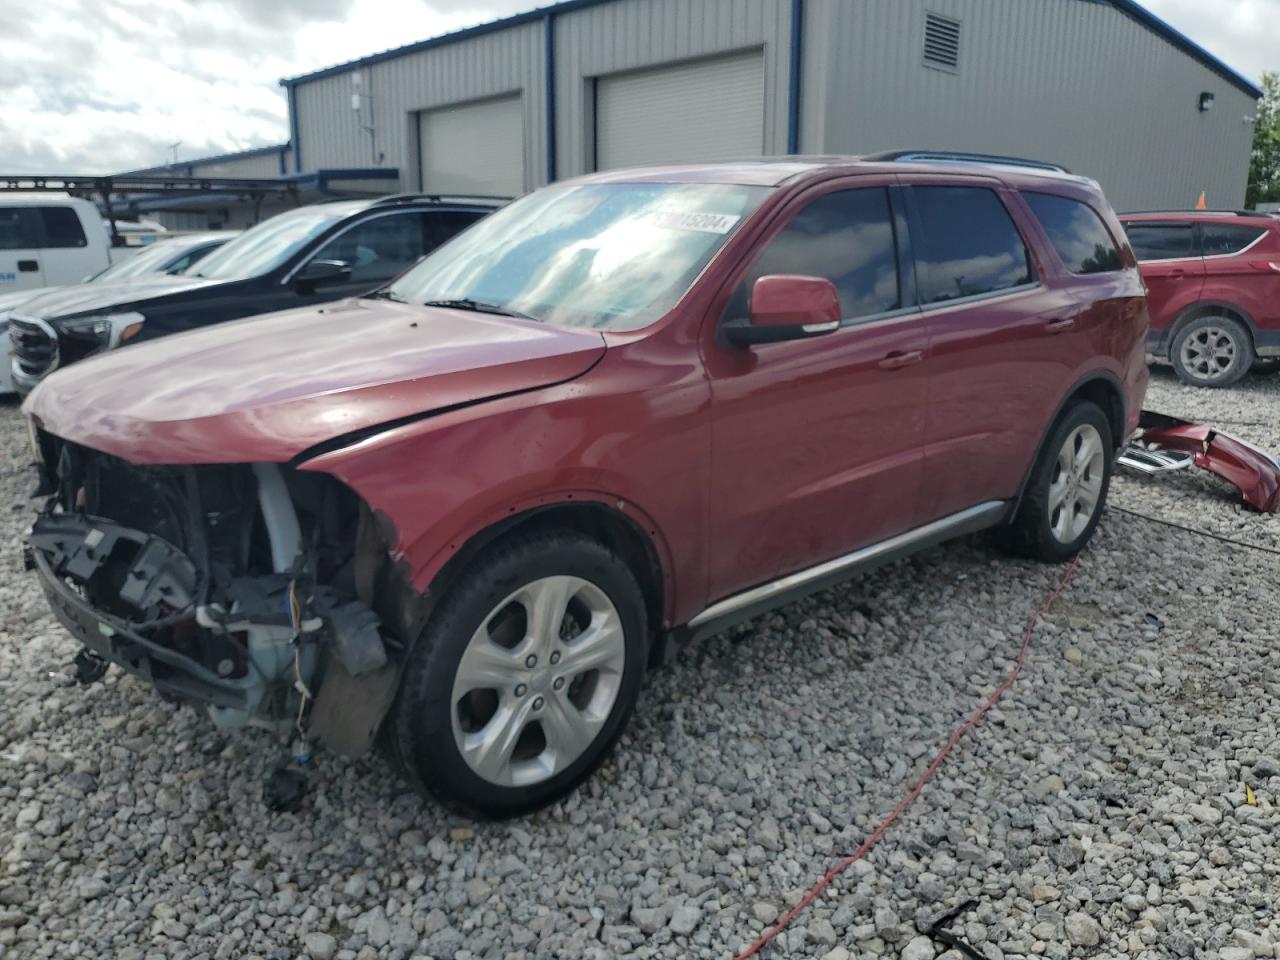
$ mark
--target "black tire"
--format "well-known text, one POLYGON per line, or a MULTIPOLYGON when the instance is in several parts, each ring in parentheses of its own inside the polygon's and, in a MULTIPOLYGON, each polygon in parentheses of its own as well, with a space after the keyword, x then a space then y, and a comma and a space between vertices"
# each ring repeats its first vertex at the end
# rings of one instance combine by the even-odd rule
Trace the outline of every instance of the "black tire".
POLYGON ((1270 376, 1280 372, 1280 358, 1259 358, 1254 360, 1250 372, 1256 375, 1263 376, 1270 376))
MULTIPOLYGON (((648 639, 645 604, 635 576, 625 562, 601 544, 575 532, 561 531, 517 536, 490 549, 453 580, 453 586, 431 616, 422 637, 410 654, 392 718, 397 753, 411 782, 453 810, 472 816, 502 818, 525 814, 565 796, 596 769, 620 735, 638 699, 647 655, 648 639), (476 723, 471 704, 454 703, 455 679, 473 637, 488 619, 492 625, 512 606, 521 607, 513 616, 532 616, 521 604, 504 603, 521 589, 549 577, 576 577, 606 596, 620 620, 622 635, 621 671, 610 684, 616 691, 606 717, 583 753, 547 779, 518 787, 490 781, 472 768, 455 739, 455 719, 476 723)), ((515 687, 503 687, 504 702, 523 707, 535 693, 532 675, 522 699, 517 700, 515 687)), ((539 668, 536 688, 545 692, 549 722, 552 698, 546 669, 539 668)), ((528 640, 533 631, 526 621, 513 633, 528 640)), ((574 679, 565 687, 556 687, 567 700, 573 696, 574 679)), ((499 695, 482 691, 496 706, 499 695)), ((535 740, 544 732, 539 725, 530 735, 535 740)), ((522 732, 516 750, 525 742, 522 732)))
MULTIPOLYGON (((1078 553, 1092 537, 1104 509, 1114 460, 1114 447, 1109 419, 1097 405, 1088 401, 1077 401, 1062 413, 1052 429, 1041 451, 1016 514, 1009 525, 996 531, 997 542, 1007 551, 1016 555, 1048 562, 1063 562, 1078 553), (1062 516, 1051 502, 1051 488, 1058 478, 1060 457, 1069 439, 1087 435, 1087 427, 1096 432, 1102 447, 1099 491, 1091 513, 1082 529, 1064 539, 1055 530, 1055 524, 1062 516)), ((1070 489, 1083 488, 1083 481, 1070 489)))
POLYGON ((1229 386, 1241 380, 1249 371, 1255 359, 1251 335, 1244 325, 1232 317, 1221 315, 1206 315, 1194 319, 1179 329, 1170 345, 1169 358, 1179 379, 1189 385, 1214 388, 1229 386))

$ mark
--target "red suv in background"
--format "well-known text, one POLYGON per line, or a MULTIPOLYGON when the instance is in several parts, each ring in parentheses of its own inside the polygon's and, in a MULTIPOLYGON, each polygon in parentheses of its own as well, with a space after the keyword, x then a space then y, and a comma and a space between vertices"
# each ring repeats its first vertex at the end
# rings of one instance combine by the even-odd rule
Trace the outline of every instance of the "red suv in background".
POLYGON ((505 816, 552 801, 592 771, 618 736, 636 701, 644 671, 669 639, 702 636, 907 552, 988 527, 1014 552, 1055 562, 1075 554, 1091 536, 1104 506, 1115 451, 1136 426, 1145 390, 1147 316, 1138 264, 1096 183, 1068 175, 995 166, 792 159, 609 172, 546 187, 494 212, 374 295, 193 332, 105 354, 49 376, 27 400, 48 500, 31 529, 28 554, 57 616, 90 650, 175 697, 207 706, 218 724, 279 723, 346 755, 368 750, 378 735, 419 786, 471 812, 505 816))
POLYGON ((1141 267, 1147 291, 1152 324, 1148 352, 1157 359, 1169 359, 1180 379, 1189 384, 1212 387, 1225 386, 1239 381, 1259 358, 1280 358, 1280 218, 1267 214, 1247 212, 1194 211, 1122 214, 1121 218, 1141 267))

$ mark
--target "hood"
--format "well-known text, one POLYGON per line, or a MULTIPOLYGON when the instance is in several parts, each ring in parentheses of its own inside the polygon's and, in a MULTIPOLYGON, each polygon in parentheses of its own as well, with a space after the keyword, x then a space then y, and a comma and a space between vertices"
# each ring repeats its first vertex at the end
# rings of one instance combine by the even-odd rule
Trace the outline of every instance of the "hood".
POLYGON ((45 293, 48 288, 40 289, 19 291, 0 297, 0 322, 3 322, 11 311, 18 310, 24 305, 45 293))
POLYGON ((92 282, 66 286, 45 288, 16 307, 15 312, 48 320, 91 313, 132 309, 145 305, 146 300, 228 281, 159 274, 146 274, 130 280, 92 282))
POLYGON ((64 439, 140 464, 286 462, 323 441, 435 410, 567 381, 589 370, 605 354, 604 338, 597 332, 562 328, 534 322, 448 309, 425 308, 379 300, 352 300, 233 322, 115 350, 54 372, 33 391, 24 407, 46 430, 64 439))

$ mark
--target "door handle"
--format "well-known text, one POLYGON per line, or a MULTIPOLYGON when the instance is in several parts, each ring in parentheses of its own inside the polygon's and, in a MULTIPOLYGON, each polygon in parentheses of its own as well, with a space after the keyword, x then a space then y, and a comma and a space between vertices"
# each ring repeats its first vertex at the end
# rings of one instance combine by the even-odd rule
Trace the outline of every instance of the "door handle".
POLYGON ((904 352, 895 350, 877 362, 879 367, 886 370, 896 370, 922 361, 924 356, 923 352, 918 350, 904 352))
POLYGON ((34 272, 39 270, 38 261, 31 259, 17 261, 17 267, 20 272, 34 272))
POLYGON ((1075 327, 1075 318, 1065 318, 1048 322, 1044 325, 1044 329, 1051 334, 1058 334, 1070 331, 1075 327))

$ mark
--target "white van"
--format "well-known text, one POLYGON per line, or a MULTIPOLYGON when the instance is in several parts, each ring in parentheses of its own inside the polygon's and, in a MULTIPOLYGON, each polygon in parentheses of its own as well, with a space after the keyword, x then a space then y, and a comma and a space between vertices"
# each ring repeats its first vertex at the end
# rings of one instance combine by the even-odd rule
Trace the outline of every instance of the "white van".
POLYGON ((93 202, 58 194, 0 194, 0 296, 21 290, 76 283, 108 266, 112 261, 110 242, 105 223, 93 202))

